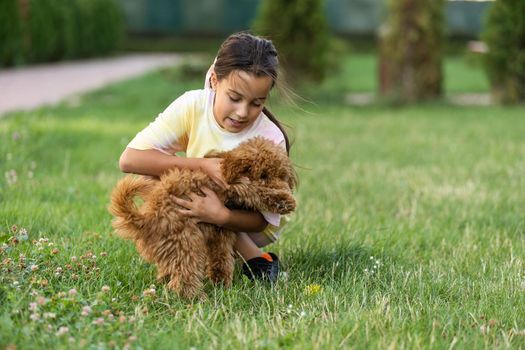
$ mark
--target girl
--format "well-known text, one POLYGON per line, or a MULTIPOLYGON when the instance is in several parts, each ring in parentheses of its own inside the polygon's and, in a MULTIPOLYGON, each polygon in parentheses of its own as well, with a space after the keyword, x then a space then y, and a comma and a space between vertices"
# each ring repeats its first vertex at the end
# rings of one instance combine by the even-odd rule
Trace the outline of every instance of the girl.
MULTIPOLYGON (((227 186, 221 174, 219 158, 202 158, 212 150, 221 151, 230 150, 243 141, 256 136, 268 138, 289 151, 288 137, 278 121, 264 106, 268 96, 277 79, 278 61, 277 52, 271 41, 243 32, 229 36, 221 46, 215 61, 207 73, 204 90, 188 91, 173 102, 148 126, 137 134, 121 155, 119 166, 123 172, 159 177, 173 167, 201 170, 206 173, 221 187, 227 186), (175 156, 175 152, 186 152, 186 157, 175 156)), ((203 188, 204 197, 193 193, 189 200, 174 198, 175 202, 185 208, 179 212, 198 221, 222 226, 239 233, 234 249, 244 258, 243 271, 250 279, 261 279, 276 282, 279 270, 279 259, 275 254, 262 252, 260 248, 274 242, 287 218, 271 213, 228 209, 209 188, 203 188)))

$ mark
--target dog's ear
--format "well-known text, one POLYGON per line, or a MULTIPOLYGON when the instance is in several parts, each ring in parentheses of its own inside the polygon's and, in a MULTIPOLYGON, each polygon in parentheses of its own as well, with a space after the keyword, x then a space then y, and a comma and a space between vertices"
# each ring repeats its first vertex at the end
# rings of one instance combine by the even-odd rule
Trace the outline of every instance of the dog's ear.
POLYGON ((288 159, 288 161, 283 164, 283 171, 284 177, 283 175, 282 179, 287 182, 291 190, 295 189, 297 185, 298 179, 297 174, 294 168, 290 159, 288 159))
POLYGON ((259 153, 259 151, 253 143, 253 138, 240 144, 235 148, 229 151, 221 153, 221 157, 223 160, 221 167, 223 176, 226 182, 231 184, 237 182, 242 178, 248 177, 253 170, 259 153))
POLYGON ((260 160, 257 164, 258 169, 257 174, 267 174, 264 177, 271 179, 278 179, 287 183, 290 189, 294 189, 297 184, 297 176, 293 166, 291 160, 285 150, 271 141, 261 138, 257 140, 259 148, 258 155, 260 160))
POLYGON ((226 152, 224 155, 223 161, 221 165, 222 174, 226 182, 230 184, 238 182, 240 179, 248 177, 248 176, 252 169, 253 159, 242 157, 242 153, 235 150, 234 151, 226 152))

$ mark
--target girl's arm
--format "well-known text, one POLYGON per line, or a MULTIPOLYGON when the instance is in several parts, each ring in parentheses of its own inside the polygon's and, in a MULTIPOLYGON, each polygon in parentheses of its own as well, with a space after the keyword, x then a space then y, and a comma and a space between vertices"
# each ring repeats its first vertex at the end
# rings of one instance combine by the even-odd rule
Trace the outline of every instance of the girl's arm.
POLYGON ((205 196, 200 196, 194 193, 189 195, 189 200, 182 199, 175 196, 171 197, 174 202, 187 209, 180 209, 179 212, 183 215, 194 218, 198 222, 204 222, 221 226, 236 232, 260 232, 264 230, 268 224, 264 217, 261 213, 252 211, 234 209, 230 209, 225 206, 211 189, 204 187, 201 190, 205 196))
POLYGON ((201 170, 208 174, 215 183, 224 188, 228 186, 223 178, 220 167, 221 159, 213 158, 190 158, 168 155, 160 151, 154 149, 146 150, 138 150, 127 147, 121 155, 119 162, 120 170, 126 173, 131 173, 159 177, 170 169, 176 167, 182 169, 197 170, 201 170))
POLYGON ((225 213, 222 222, 218 224, 218 225, 226 228, 235 232, 261 232, 265 229, 268 224, 261 213, 243 210, 231 209, 225 208, 225 213))
MULTIPOLYGON (((225 188, 227 187, 220 170, 220 165, 221 159, 213 158, 188 158, 169 155, 157 150, 138 150, 130 148, 126 148, 119 160, 119 167, 123 172, 160 177, 165 172, 174 167, 183 168, 193 170, 199 169, 204 171, 221 186, 225 188)), ((182 214, 195 218, 198 222, 205 222, 219 225, 237 232, 260 232, 267 226, 267 222, 259 212, 254 212, 242 210, 230 210, 219 200, 217 196, 212 190, 206 188, 202 189, 206 196, 202 197, 192 193, 191 201, 187 201, 173 196, 175 202, 188 209, 186 210, 180 210, 182 214)))
POLYGON ((138 150, 130 148, 126 148, 122 154, 119 161, 120 170, 126 173, 132 173, 159 177, 170 169, 174 167, 196 170, 200 168, 199 163, 200 159, 179 157, 165 154, 162 152, 154 149, 148 150, 138 150))

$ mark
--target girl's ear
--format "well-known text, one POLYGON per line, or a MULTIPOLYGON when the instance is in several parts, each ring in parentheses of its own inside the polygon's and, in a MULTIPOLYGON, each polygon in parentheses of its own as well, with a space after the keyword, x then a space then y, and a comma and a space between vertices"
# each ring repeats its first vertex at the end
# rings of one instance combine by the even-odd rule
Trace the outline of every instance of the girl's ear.
POLYGON ((218 81, 217 76, 214 70, 211 72, 210 79, 210 83, 212 90, 216 90, 217 83, 218 81))

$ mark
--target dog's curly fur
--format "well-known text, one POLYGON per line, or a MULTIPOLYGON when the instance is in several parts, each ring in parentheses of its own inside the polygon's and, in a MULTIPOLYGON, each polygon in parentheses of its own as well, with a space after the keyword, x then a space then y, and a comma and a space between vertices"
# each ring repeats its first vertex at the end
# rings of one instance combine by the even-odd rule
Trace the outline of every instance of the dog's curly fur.
POLYGON ((286 152, 269 140, 257 137, 242 143, 231 151, 215 153, 207 156, 223 158, 221 171, 230 188, 225 190, 216 185, 206 174, 200 171, 173 169, 161 177, 160 181, 128 175, 118 183, 112 193, 109 210, 115 217, 112 224, 120 236, 134 241, 138 251, 144 259, 157 265, 159 279, 169 278, 168 287, 184 297, 191 298, 202 295, 202 287, 205 273, 213 283, 221 283, 227 286, 231 285, 234 266, 233 246, 236 238, 235 233, 222 227, 204 223, 196 223, 191 219, 180 215, 175 209, 182 208, 173 202, 171 195, 187 199, 191 192, 198 192, 201 187, 206 186, 215 191, 220 199, 229 207, 286 214, 294 210, 296 205, 292 192, 296 185, 296 174, 286 152), (145 201, 140 208, 136 207, 134 200, 137 195, 145 201))

